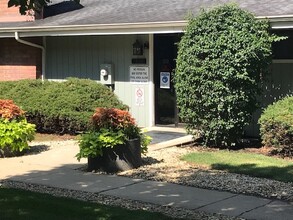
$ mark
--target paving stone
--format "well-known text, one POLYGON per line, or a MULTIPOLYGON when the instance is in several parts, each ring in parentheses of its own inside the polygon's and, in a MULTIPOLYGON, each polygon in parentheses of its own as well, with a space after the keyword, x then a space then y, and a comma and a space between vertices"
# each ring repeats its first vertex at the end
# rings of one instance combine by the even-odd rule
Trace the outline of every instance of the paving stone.
POLYGON ((190 209, 194 209, 212 203, 226 199, 235 195, 231 193, 214 191, 213 191, 191 187, 180 186, 180 185, 161 182, 149 181, 138 183, 137 184, 125 187, 123 187, 113 190, 105 192, 102 194, 116 196, 128 199, 130 199, 158 204, 166 206, 183 207, 190 209))
POLYGON ((267 199, 250 196, 241 195, 237 195, 237 196, 226 199, 204 207, 200 208, 200 210, 214 213, 218 213, 227 215, 232 216, 237 216, 243 213, 255 208, 256 207, 262 206, 268 204, 271 200, 267 199))
POLYGON ((46 172, 42 172, 25 175, 12 177, 8 180, 13 180, 20 181, 28 183, 39 184, 53 187, 70 189, 71 190, 78 190, 97 193, 103 191, 113 189, 142 181, 139 179, 135 179, 113 175, 97 175, 93 173, 87 173, 75 170, 65 169, 55 169, 57 170, 46 172))
POLYGON ((240 216, 249 219, 268 220, 292 220, 293 218, 293 208, 292 204, 287 203, 279 201, 273 201, 271 203, 259 208, 253 209, 252 211, 245 213, 240 216))

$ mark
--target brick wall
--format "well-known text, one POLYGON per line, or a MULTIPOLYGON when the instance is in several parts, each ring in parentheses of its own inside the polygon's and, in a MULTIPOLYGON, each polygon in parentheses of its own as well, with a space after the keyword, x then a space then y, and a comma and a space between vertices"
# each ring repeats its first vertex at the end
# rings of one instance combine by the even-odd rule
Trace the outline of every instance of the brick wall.
POLYGON ((8 0, 0 0, 0 22, 9 22, 26 21, 32 21, 34 20, 34 16, 29 13, 27 14, 29 15, 20 15, 19 11, 19 7, 12 7, 8 8, 8 0))
MULTIPOLYGON (((42 65, 42 54, 41 49, 29 46, 19 43, 13 38, 5 38, 0 40, 0 81, 16 80, 25 79, 33 79, 40 78, 42 70, 41 71, 42 65)), ((41 38, 23 38, 24 40, 32 42, 41 45, 41 38)))

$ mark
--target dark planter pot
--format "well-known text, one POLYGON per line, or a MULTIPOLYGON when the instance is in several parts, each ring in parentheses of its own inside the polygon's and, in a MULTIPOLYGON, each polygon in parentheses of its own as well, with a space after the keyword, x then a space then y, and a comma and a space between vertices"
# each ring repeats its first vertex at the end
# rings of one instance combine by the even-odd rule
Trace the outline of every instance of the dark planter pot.
POLYGON ((102 170, 109 173, 128 170, 131 169, 136 168, 142 165, 141 152, 140 140, 138 139, 133 139, 128 141, 123 145, 119 145, 113 148, 105 148, 103 151, 103 156, 99 156, 94 158, 88 157, 88 171, 98 170, 102 170))

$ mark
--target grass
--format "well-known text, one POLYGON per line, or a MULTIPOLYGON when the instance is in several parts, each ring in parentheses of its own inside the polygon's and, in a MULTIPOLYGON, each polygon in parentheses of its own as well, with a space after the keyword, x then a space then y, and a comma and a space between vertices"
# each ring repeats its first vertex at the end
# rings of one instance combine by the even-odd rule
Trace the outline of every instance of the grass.
POLYGON ((25 219, 36 220, 42 219, 43 220, 64 220, 68 219, 73 220, 108 220, 112 219, 127 220, 133 219, 144 220, 150 219, 154 220, 173 219, 171 218, 159 213, 154 213, 145 211, 129 210, 118 207, 107 206, 88 202, 65 198, 54 197, 50 195, 26 191, 17 189, 13 189, 0 187, 0 220, 21 220, 25 219))
POLYGON ((199 165, 203 165, 216 170, 224 170, 232 173, 245 174, 256 177, 267 178, 281 181, 286 182, 293 182, 293 163, 289 161, 282 159, 275 158, 254 153, 239 152, 227 151, 221 150, 223 151, 207 152, 201 152, 191 153, 183 156, 182 159, 188 162, 194 163, 199 165))

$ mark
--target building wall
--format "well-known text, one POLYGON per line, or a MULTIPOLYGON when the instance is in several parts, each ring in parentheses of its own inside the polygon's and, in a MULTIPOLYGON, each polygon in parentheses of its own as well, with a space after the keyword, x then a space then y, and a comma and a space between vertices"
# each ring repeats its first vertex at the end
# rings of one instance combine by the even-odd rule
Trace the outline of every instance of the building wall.
POLYGON ((34 20, 34 16, 30 15, 31 14, 25 15, 20 15, 19 11, 19 7, 12 7, 8 8, 8 0, 0 0, 0 22, 9 22, 26 21, 32 21, 34 20))
POLYGON ((130 107, 130 111, 137 121, 140 126, 149 126, 150 115, 149 112, 149 84, 136 84, 130 83, 130 76, 129 74, 131 65, 138 66, 133 64, 132 63, 132 58, 146 58, 147 62, 146 66, 149 65, 148 56, 148 50, 144 50, 144 55, 140 56, 132 56, 132 45, 137 38, 142 42, 148 41, 148 35, 142 35, 138 36, 134 35, 118 35, 114 36, 82 36, 60 37, 46 37, 46 78, 54 80, 62 80, 68 77, 72 77, 87 78, 98 81, 100 80, 100 64, 112 64, 114 68, 115 79, 114 90, 115 92, 122 101, 130 107), (137 106, 135 93, 137 88, 141 88, 144 92, 143 98, 144 102, 141 106, 137 106))
MULTIPOLYGON (((0 81, 5 81, 25 79, 35 79, 41 77, 41 70, 42 64, 41 51, 40 49, 29 46, 19 43, 13 38, 4 38, 0 40, 0 81)), ((29 39, 23 38, 26 40, 35 43, 41 44, 41 38, 27 38, 29 39)))
MULTIPOLYGON (((123 102, 129 106, 131 112, 138 122, 140 126, 149 126, 150 116, 149 108, 154 104, 149 101, 150 97, 151 87, 147 84, 142 85, 129 83, 129 68, 131 65, 131 59, 135 57, 132 54, 132 45, 138 36, 124 35, 122 36, 95 36, 73 37, 47 37, 46 46, 47 50, 46 71, 46 79, 62 80, 68 77, 78 77, 87 78, 100 81, 100 65, 104 63, 110 63, 114 65, 115 77, 115 92, 123 102), (135 94, 136 88, 143 88, 144 92, 144 106, 136 106, 135 94)), ((293 95, 293 60, 275 60, 272 66, 271 74, 265 87, 265 95, 261 98, 263 108, 272 103, 289 94, 293 95)), ((259 127, 257 122, 263 109, 259 109, 254 115, 252 124, 246 128, 246 136, 259 137, 259 127)), ((145 50, 144 56, 147 60, 147 65, 150 65, 148 50, 145 50)), ((148 40, 148 36, 139 36, 143 42, 148 40)))
POLYGON ((264 94, 261 98, 260 96, 262 108, 258 110, 254 113, 251 125, 247 127, 246 132, 246 136, 259 137, 259 129, 258 120, 264 108, 288 95, 293 95, 293 60, 289 59, 280 59, 278 60, 274 60, 271 69, 270 74, 267 78, 267 81, 264 86, 264 94))

